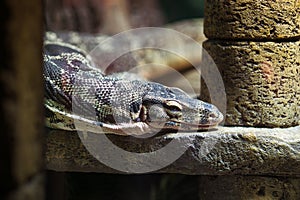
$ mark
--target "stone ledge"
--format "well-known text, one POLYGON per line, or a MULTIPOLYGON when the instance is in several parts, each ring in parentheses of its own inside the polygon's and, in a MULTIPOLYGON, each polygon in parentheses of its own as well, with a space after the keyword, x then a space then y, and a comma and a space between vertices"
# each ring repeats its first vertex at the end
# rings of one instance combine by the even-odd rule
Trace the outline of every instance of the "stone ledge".
MULTIPOLYGON (((168 166, 154 172, 157 173, 176 173, 196 175, 263 175, 300 177, 300 126, 288 128, 257 128, 235 127, 218 127, 218 129, 206 132, 169 134, 146 139, 140 139, 129 137, 110 135, 108 137, 113 143, 131 152, 145 152, 161 148, 164 144, 168 144, 171 141, 176 141, 182 147, 187 147, 185 153, 177 160, 168 166)), ((72 171, 89 172, 114 173, 124 173, 106 166, 93 157, 85 148, 76 132, 71 132, 52 130, 46 134, 46 144, 45 161, 47 169, 57 171, 64 171, 68 172, 72 171)), ((122 159, 135 163, 137 167, 144 168, 144 161, 135 159, 131 157, 122 157, 122 159)), ((84 137, 94 141, 97 135, 88 133, 84 137)), ((159 161, 155 160, 152 164, 159 161)))

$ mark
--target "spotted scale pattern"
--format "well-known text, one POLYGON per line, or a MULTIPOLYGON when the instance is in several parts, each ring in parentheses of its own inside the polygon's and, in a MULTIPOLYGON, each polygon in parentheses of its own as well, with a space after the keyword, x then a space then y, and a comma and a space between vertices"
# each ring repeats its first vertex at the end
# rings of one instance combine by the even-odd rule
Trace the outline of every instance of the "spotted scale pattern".
POLYGON ((128 79, 124 76, 119 74, 105 75, 98 69, 94 68, 89 57, 83 50, 62 41, 50 41, 46 40, 44 46, 44 71, 45 89, 46 125, 51 128, 56 128, 68 130, 77 130, 99 132, 107 132, 124 135, 124 134, 143 134, 155 131, 165 130, 186 131, 193 131, 207 129, 218 124, 222 121, 223 116, 215 106, 190 97, 184 92, 179 89, 167 87, 158 83, 148 82, 141 79, 128 79), (80 126, 76 126, 75 121, 76 120, 80 126))

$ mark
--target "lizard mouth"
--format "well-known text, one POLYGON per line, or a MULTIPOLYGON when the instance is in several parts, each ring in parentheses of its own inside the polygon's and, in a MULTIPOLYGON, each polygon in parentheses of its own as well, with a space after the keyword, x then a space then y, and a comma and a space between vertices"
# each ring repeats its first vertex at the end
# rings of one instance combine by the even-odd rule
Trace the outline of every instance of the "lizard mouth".
POLYGON ((177 119, 171 119, 169 120, 164 122, 158 121, 151 121, 151 123, 149 123, 149 127, 150 125, 151 127, 163 130, 173 130, 182 131, 186 131, 190 132, 195 131, 207 130, 212 129, 218 125, 222 120, 219 120, 219 122, 209 122, 204 124, 198 123, 194 123, 184 122, 177 119))
POLYGON ((166 121, 164 127, 164 128, 171 129, 169 128, 174 129, 182 131, 189 131, 208 130, 214 128, 220 123, 222 122, 224 118, 222 113, 218 111, 217 112, 213 112, 209 114, 205 120, 200 120, 202 119, 196 120, 190 120, 191 122, 187 121, 189 120, 185 120, 174 118, 172 118, 166 121))
POLYGON ((176 120, 171 120, 173 121, 166 122, 164 128, 171 128, 170 126, 171 124, 172 128, 177 130, 184 131, 192 131, 203 130, 207 130, 215 127, 219 124, 217 123, 211 123, 201 124, 193 123, 183 122, 176 120))

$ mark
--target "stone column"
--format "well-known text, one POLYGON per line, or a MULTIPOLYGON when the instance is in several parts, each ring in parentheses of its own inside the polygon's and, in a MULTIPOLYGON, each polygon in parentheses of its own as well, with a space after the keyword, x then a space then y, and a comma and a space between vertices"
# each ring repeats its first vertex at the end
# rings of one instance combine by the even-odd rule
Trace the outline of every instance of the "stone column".
MULTIPOLYGON (((296 0, 282 0, 260 1, 239 0, 235 1, 228 0, 224 1, 218 0, 206 0, 205 5, 205 13, 204 32, 209 39, 204 43, 203 47, 213 59, 220 71, 224 81, 227 98, 227 107, 225 125, 242 126, 277 127, 287 127, 299 125, 300 121, 300 16, 300 2, 296 0)), ((205 91, 203 96, 208 96, 205 91)))
MULTIPOLYGON (((298 126, 300 121, 300 2, 296 0, 272 0, 268 1, 230 0, 205 0, 205 14, 204 31, 208 39, 203 45, 208 54, 212 57, 222 76, 224 82, 227 98, 227 105, 225 125, 236 126, 249 126, 269 128, 298 126)), ((299 186, 299 180, 292 175, 283 178, 281 173, 275 167, 271 176, 252 176, 252 172, 244 172, 237 176, 199 176, 199 199, 223 200, 230 199, 300 199, 299 186)), ((274 165, 281 155, 268 151, 277 145, 270 140, 266 143, 271 146, 265 149, 272 155, 274 165)), ((249 159, 250 166, 243 166, 245 170, 255 171, 254 160, 249 159)), ((233 156, 243 154, 242 151, 235 150, 229 154, 233 156)), ((207 100, 209 95, 205 88, 202 93, 207 100)), ((260 160, 266 160, 263 155, 260 160)), ((264 163, 262 167, 268 167, 264 163)), ((284 134, 279 134, 280 138, 284 134)), ((241 160, 237 163, 241 165, 241 160)))

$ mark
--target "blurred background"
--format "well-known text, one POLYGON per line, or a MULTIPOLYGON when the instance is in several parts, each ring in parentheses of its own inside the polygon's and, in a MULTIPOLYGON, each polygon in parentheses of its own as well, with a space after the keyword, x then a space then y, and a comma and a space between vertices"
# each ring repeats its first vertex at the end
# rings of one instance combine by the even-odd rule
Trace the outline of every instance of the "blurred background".
POLYGON ((175 2, 170 0, 145 0, 141 1, 137 0, 44 0, 46 29, 54 31, 63 30, 71 30, 83 32, 99 33, 100 32, 113 34, 131 28, 150 26, 160 26, 164 24, 185 19, 203 17, 203 0, 193 0, 179 1, 175 2))

